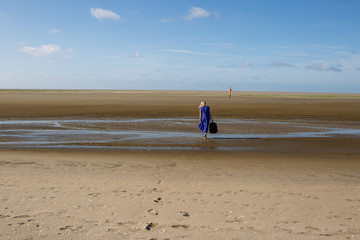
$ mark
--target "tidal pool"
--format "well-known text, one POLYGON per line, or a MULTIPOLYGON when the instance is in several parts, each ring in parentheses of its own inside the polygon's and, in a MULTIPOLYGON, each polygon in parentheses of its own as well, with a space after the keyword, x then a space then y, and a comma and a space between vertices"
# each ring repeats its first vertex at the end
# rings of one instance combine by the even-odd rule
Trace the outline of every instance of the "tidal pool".
MULTIPOLYGON (((57 148, 61 149, 72 148, 86 149, 90 148, 105 149, 127 149, 140 150, 144 149, 157 150, 200 150, 204 148, 201 144, 202 133, 197 129, 197 119, 74 119, 47 119, 45 120, 0 120, 0 147, 5 148, 57 148)), ((241 140, 254 139, 289 138, 320 138, 341 135, 360 137, 360 129, 352 128, 335 128, 327 126, 310 124, 302 122, 280 122, 226 119, 217 119, 220 131, 216 134, 209 134, 209 141, 241 140)), ((246 150, 246 147, 228 147, 220 145, 215 149, 222 150, 246 150)))

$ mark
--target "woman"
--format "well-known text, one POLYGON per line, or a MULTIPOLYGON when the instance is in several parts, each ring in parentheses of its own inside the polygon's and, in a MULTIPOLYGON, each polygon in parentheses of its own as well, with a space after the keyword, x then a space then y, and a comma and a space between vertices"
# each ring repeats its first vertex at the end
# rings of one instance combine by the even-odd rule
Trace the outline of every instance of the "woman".
POLYGON ((198 127, 202 131, 204 135, 204 139, 207 139, 207 135, 208 129, 210 123, 210 119, 212 119, 212 116, 210 111, 210 107, 206 105, 206 101, 201 101, 201 103, 199 107, 199 119, 200 123, 198 127))

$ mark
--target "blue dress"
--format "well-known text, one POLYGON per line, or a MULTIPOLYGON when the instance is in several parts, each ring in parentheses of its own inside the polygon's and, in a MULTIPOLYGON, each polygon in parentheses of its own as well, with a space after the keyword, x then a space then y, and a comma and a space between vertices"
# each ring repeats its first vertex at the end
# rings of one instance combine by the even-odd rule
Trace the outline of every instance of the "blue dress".
POLYGON ((210 121, 210 110, 209 106, 204 106, 200 108, 201 112, 201 121, 198 127, 203 133, 207 133, 208 132, 208 128, 210 121))

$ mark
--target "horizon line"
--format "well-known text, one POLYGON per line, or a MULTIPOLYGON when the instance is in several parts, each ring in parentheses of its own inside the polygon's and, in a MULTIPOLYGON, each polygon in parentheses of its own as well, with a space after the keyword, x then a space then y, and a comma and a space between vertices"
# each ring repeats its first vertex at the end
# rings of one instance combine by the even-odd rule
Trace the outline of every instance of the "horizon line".
MULTIPOLYGON (((220 90, 192 90, 170 89, 104 89, 100 89, 102 88, 96 89, 76 88, 72 89, 68 88, 16 88, 0 88, 0 91, 14 91, 12 92, 19 91, 70 91, 68 92, 77 91, 104 91, 108 92, 113 91, 113 92, 124 91, 136 91, 143 92, 150 91, 167 92, 165 91, 174 92, 228 92, 228 89, 220 90)), ((300 91, 266 91, 244 90, 240 91, 232 90, 233 93, 256 93, 279 94, 318 94, 322 95, 325 94, 329 94, 346 95, 344 94, 360 95, 360 92, 322 92, 300 91)))

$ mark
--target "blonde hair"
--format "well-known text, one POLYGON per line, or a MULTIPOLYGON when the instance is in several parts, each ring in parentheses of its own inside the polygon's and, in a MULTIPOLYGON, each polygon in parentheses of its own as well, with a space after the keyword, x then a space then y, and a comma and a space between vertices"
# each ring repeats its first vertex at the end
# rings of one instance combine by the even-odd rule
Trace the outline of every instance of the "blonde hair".
POLYGON ((204 107, 202 106, 206 106, 206 101, 204 100, 202 101, 201 102, 199 108, 204 107))

